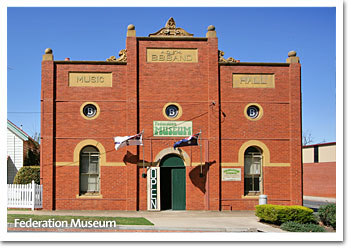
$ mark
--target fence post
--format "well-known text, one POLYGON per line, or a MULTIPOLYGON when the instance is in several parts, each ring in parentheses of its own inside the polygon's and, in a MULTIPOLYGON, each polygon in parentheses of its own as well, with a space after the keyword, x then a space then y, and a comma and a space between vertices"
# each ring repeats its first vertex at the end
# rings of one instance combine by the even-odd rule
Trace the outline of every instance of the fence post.
POLYGON ((32 181, 32 211, 34 211, 35 207, 35 183, 33 179, 32 181))

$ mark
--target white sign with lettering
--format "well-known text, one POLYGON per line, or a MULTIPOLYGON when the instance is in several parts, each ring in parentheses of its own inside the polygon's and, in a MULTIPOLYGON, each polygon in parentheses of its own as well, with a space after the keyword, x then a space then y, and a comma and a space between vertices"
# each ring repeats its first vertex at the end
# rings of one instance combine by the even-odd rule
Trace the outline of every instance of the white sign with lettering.
POLYGON ((148 187, 147 185, 148 193, 148 210, 153 211, 159 211, 160 209, 160 189, 159 178, 160 180, 159 173, 159 167, 153 167, 148 170, 147 177, 148 187))
POLYGON ((241 168, 222 168, 222 181, 241 181, 241 168))

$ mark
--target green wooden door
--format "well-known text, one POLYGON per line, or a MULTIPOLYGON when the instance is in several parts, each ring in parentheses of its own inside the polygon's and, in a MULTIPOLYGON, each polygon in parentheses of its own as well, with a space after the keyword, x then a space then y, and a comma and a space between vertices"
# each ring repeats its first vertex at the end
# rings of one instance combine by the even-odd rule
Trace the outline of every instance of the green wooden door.
POLYGON ((185 168, 173 168, 172 171, 172 209, 175 210, 185 210, 186 208, 186 193, 185 172, 185 168))
POLYGON ((172 167, 170 168, 177 167, 183 167, 185 166, 183 161, 180 157, 176 155, 170 154, 171 155, 167 155, 161 160, 160 165, 162 167, 172 167))
POLYGON ((183 160, 176 155, 167 155, 162 159, 160 164, 161 168, 160 170, 161 176, 160 182, 161 184, 161 209, 164 210, 168 209, 177 210, 186 210, 186 172, 183 160))

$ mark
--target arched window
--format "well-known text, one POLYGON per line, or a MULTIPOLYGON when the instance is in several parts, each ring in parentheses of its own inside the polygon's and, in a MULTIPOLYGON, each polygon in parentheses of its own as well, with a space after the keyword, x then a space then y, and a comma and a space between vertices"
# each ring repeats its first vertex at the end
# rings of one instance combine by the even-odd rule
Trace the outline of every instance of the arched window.
POLYGON ((100 154, 97 148, 93 146, 86 146, 81 150, 80 155, 80 194, 95 193, 99 193, 99 156, 100 154))
POLYGON ((252 196, 261 194, 262 192, 262 153, 260 149, 256 147, 252 146, 247 148, 244 154, 244 194, 247 195, 252 195, 252 196))

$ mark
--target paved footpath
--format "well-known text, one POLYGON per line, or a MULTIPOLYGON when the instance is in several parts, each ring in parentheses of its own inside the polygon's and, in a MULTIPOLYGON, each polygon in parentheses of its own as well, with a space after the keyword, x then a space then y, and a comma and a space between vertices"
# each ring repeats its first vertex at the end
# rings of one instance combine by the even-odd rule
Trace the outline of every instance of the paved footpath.
MULTIPOLYGON (((178 211, 163 211, 159 212, 141 211, 102 211, 76 210, 72 211, 68 210, 46 211, 41 210, 31 211, 25 211, 9 210, 7 214, 23 214, 46 215, 61 215, 84 216, 98 216, 121 217, 143 217, 152 222, 155 226, 118 226, 117 229, 100 229, 99 232, 286 232, 282 230, 260 222, 256 216, 254 211, 178 211)), ((24 229, 14 228, 10 225, 8 229, 10 231, 22 231, 24 229)), ((76 229, 71 229, 72 232, 76 232, 76 229)), ((53 231, 55 230, 46 229, 46 231, 53 231)), ((80 230, 77 231, 85 231, 88 229, 80 230)), ((36 231, 32 229, 31 231, 36 231)))

